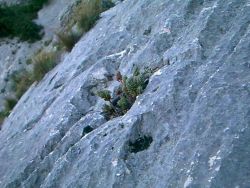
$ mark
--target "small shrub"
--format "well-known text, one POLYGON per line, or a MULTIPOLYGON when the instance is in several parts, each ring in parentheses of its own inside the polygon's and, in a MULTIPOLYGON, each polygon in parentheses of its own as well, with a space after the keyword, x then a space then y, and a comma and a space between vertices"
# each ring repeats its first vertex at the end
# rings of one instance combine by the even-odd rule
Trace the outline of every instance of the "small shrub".
POLYGON ((27 6, 28 11, 31 12, 36 12, 40 10, 43 6, 43 5, 48 4, 50 0, 31 0, 29 4, 27 6))
POLYGON ((113 0, 105 0, 101 1, 102 12, 107 10, 115 6, 115 4, 111 1, 113 0))
POLYGON ((85 32, 89 31, 95 24, 96 22, 100 17, 100 13, 101 13, 114 6, 114 2, 113 4, 111 0, 93 0, 89 1, 83 1, 77 8, 74 16, 79 27, 85 32))
POLYGON ((24 40, 32 42, 41 39, 41 35, 40 32, 42 28, 42 26, 38 25, 31 20, 35 19, 37 17, 37 13, 48 0, 30 0, 28 4, 22 5, 14 5, 8 6, 4 5, 0 5, 0 37, 18 37, 22 40, 24 40))
POLYGON ((131 106, 130 102, 128 101, 127 97, 123 96, 122 96, 120 100, 119 100, 117 104, 120 109, 121 109, 123 113, 126 113, 127 109, 129 109, 131 106))
POLYGON ((99 91, 98 90, 97 95, 102 98, 106 101, 110 101, 111 99, 111 92, 108 90, 101 90, 103 91, 99 91))
POLYGON ((34 82, 33 78, 32 73, 26 71, 22 71, 24 72, 20 73, 17 75, 13 77, 14 87, 14 89, 17 99, 20 99, 22 96, 28 89, 32 84, 34 82))
POLYGON ((14 98, 7 98, 5 101, 5 110, 10 112, 15 106, 17 102, 18 101, 14 98))
POLYGON ((121 84, 117 90, 116 89, 115 95, 112 99, 111 94, 111 92, 107 90, 104 90, 97 92, 97 96, 101 97, 103 99, 109 103, 105 104, 102 109, 102 113, 107 120, 111 119, 118 116, 123 115, 131 108, 136 99, 136 97, 142 93, 146 87, 148 83, 149 78, 152 73, 151 71, 146 71, 142 73, 138 70, 140 69, 135 69, 133 76, 132 76, 128 78, 126 76, 122 76, 120 72, 118 72, 116 76, 116 80, 120 82, 121 84))
POLYGON ((114 6, 114 3, 110 0, 81 0, 75 7, 70 17, 69 21, 67 21, 66 25, 66 31, 62 31, 58 33, 57 34, 60 43, 65 47, 67 51, 71 51, 71 50, 78 41, 82 35, 83 34, 87 32, 94 26, 96 22, 99 18, 101 13, 106 10, 114 6), (76 33, 72 32, 72 27, 76 25, 79 30, 78 33, 76 33))
POLYGON ((80 28, 82 28, 85 32, 89 30, 94 26, 95 22, 99 19, 99 15, 101 11, 100 2, 100 0, 92 0, 94 1, 90 1, 84 5, 79 7, 78 12, 81 14, 78 14, 77 22, 80 28))
POLYGON ((48 52, 42 51, 36 55, 32 60, 34 66, 33 69, 33 79, 37 81, 41 80, 47 72, 54 68, 56 64, 56 53, 54 52, 48 52))
POLYGON ((57 33, 57 36, 61 45, 63 45, 65 47, 67 51, 71 51, 75 44, 77 43, 80 38, 80 36, 70 31, 66 32, 61 32, 57 33))

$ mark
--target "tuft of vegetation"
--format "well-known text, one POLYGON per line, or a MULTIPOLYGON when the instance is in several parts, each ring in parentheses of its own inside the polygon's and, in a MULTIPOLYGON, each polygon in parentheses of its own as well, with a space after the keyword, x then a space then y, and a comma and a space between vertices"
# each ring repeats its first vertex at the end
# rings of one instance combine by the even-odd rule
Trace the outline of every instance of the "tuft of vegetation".
POLYGON ((63 31, 59 32, 58 31, 57 36, 59 40, 59 43, 66 48, 66 50, 70 52, 74 46, 80 38, 80 35, 74 34, 74 33, 70 31, 66 32, 61 32, 63 31))
POLYGON ((97 92, 97 96, 98 96, 105 100, 106 101, 110 101, 111 99, 111 92, 108 90, 101 90, 103 91, 99 91, 97 92))
POLYGON ((77 23, 79 27, 80 28, 84 30, 85 32, 89 30, 93 27, 95 23, 99 18, 100 12, 101 14, 101 9, 100 0, 92 0, 94 1, 89 1, 86 3, 79 6, 76 12, 78 12, 78 15, 76 15, 77 23))
POLYGON ((85 32, 89 31, 95 24, 98 19, 100 18, 100 14, 105 11, 114 6, 114 3, 110 0, 92 0, 90 1, 82 0, 77 6, 72 16, 73 22, 72 21, 73 24, 77 23, 79 27, 80 28, 85 32))
POLYGON ((42 51, 36 55, 33 59, 33 66, 34 64, 33 71, 33 79, 37 81, 40 81, 44 76, 44 75, 56 66, 56 60, 57 56, 55 52, 48 52, 42 51))
POLYGON ((15 94, 17 98, 18 99, 22 98, 21 97, 28 89, 34 81, 33 78, 32 73, 27 71, 23 71, 18 74, 14 74, 12 77, 13 85, 13 89, 15 92, 15 94))
POLYGON ((14 98, 7 98, 5 101, 4 106, 4 110, 0 112, 0 128, 1 130, 1 125, 6 117, 9 116, 10 113, 16 104, 17 102, 18 101, 14 98))
POLYGON ((17 102, 18 101, 14 98, 7 98, 5 101, 5 110, 8 112, 10 112, 15 106, 17 102))
POLYGON ((117 103, 118 107, 124 112, 128 111, 126 110, 129 109, 130 109, 131 105, 127 97, 124 96, 123 95, 117 103))
POLYGON ((17 37, 22 40, 27 41, 33 42, 41 39, 41 32, 42 26, 38 25, 31 20, 38 18, 37 17, 37 12, 42 8, 45 3, 48 3, 49 0, 30 0, 27 4, 21 5, 14 5, 8 6, 4 5, 0 5, 0 38, 3 37, 17 37))
POLYGON ((111 94, 111 92, 107 90, 98 91, 96 95, 108 102, 103 106, 102 111, 102 113, 107 120, 123 115, 131 108, 136 99, 136 97, 142 93, 146 87, 148 83, 149 78, 152 73, 150 69, 142 73, 140 72, 138 68, 136 68, 132 76, 130 77, 122 76, 120 72, 118 72, 115 79, 121 83, 118 89, 116 90, 115 95, 112 99, 111 94))
POLYGON ((80 38, 82 34, 86 33, 87 32, 95 25, 96 21, 100 18, 100 14, 104 11, 105 11, 114 6, 114 3, 110 0, 81 0, 76 6, 72 13, 70 21, 67 23, 67 27, 65 31, 62 31, 58 33, 57 34, 60 44, 61 44, 65 47, 67 51, 71 51, 74 46, 80 38), (79 33, 76 33, 72 32, 72 28, 75 24, 79 30, 79 33))

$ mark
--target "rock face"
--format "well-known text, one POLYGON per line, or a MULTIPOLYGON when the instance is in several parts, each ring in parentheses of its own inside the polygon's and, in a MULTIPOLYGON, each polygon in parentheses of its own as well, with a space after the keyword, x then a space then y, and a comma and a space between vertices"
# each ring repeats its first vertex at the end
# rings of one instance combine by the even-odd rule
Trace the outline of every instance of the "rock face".
POLYGON ((250 5, 248 0, 188 0, 184 1, 148 0, 133 1, 125 0, 103 14, 97 25, 78 42, 70 54, 40 82, 33 85, 20 100, 5 123, 0 134, 0 187, 7 188, 23 187, 27 188, 40 187, 49 188, 78 187, 101 188, 105 187, 130 188, 160 187, 175 188, 227 188, 235 187, 246 188, 250 186, 250 107, 250 5), (123 116, 107 121, 100 114, 104 102, 92 94, 102 88, 112 89, 117 85, 116 81, 106 78, 118 70, 127 75, 131 75, 134 64, 142 69, 146 67, 159 68, 152 76, 144 93, 138 97, 131 109, 123 116))

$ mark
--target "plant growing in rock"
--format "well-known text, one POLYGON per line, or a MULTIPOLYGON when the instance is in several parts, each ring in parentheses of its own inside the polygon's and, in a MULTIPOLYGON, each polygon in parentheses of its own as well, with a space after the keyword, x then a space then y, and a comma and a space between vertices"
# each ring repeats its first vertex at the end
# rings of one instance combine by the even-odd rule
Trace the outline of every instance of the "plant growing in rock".
POLYGON ((57 56, 56 52, 48 52, 42 51, 36 55, 33 59, 32 61, 34 66, 33 71, 33 79, 38 81, 42 79, 46 73, 50 71, 50 70, 56 66, 56 60, 57 56))
POLYGON ((10 112, 15 106, 17 102, 18 101, 14 98, 7 98, 5 101, 5 110, 8 112, 10 112))
POLYGON ((73 23, 70 23, 71 27, 76 23, 83 31, 83 32, 87 32, 88 31, 94 26, 96 22, 99 18, 101 13, 106 10, 114 6, 114 3, 110 0, 93 0, 89 1, 85 0, 82 0, 76 7, 73 13, 71 21, 73 23))
POLYGON ((103 91, 99 91, 98 90, 97 95, 102 98, 106 101, 110 101, 111 99, 111 92, 108 90, 101 90, 103 91))
POLYGON ((59 40, 59 43, 66 48, 67 51, 71 51, 74 46, 78 41, 83 34, 87 32, 95 25, 96 21, 100 18, 100 14, 104 11, 105 11, 114 6, 114 3, 110 0, 80 0, 73 9, 69 19, 66 21, 64 31, 61 31, 57 33, 56 34, 59 40), (71 30, 76 26, 77 32, 71 30))
POLYGON ((16 104, 17 102, 18 101, 14 98, 7 98, 4 103, 4 110, 0 112, 0 128, 1 130, 1 125, 4 121, 4 119, 8 116, 9 116, 10 113, 16 104))
POLYGON ((61 31, 56 34, 59 40, 59 43, 63 46, 64 46, 67 51, 70 52, 76 43, 77 43, 81 36, 76 34, 71 31, 61 31))
POLYGON ((112 100, 111 93, 109 90, 102 90, 97 92, 97 96, 98 96, 104 100, 110 103, 104 105, 102 111, 103 109, 103 115, 107 118, 105 119, 110 119, 111 117, 115 117, 119 115, 119 109, 115 106, 113 100, 112 102, 111 98, 112 100))
POLYGON ((13 84, 13 89, 15 92, 17 99, 21 98, 21 97, 34 81, 33 78, 32 73, 31 73, 27 71, 23 71, 18 74, 16 74, 12 76, 13 84))
POLYGON ((102 113, 105 117, 108 120, 118 116, 124 115, 132 106, 136 99, 136 97, 142 93, 146 87, 151 73, 150 71, 144 71, 142 74, 138 68, 136 68, 132 76, 130 77, 124 76, 119 72, 117 72, 116 76, 116 80, 121 83, 117 90, 116 91, 113 97, 111 96, 111 92, 107 90, 104 90, 97 92, 97 96, 101 97, 103 99, 109 103, 105 104, 102 109, 102 113))

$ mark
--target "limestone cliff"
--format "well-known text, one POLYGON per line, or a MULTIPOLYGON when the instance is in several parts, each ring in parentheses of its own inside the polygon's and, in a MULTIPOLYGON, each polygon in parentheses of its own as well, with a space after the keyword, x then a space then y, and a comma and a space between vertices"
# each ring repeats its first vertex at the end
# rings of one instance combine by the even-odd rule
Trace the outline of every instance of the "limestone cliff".
POLYGON ((187 0, 183 1, 163 0, 124 0, 102 14, 100 19, 93 29, 84 35, 62 62, 46 75, 42 81, 33 85, 20 100, 4 123, 0 136, 0 187, 7 188, 23 187, 28 188, 41 187, 54 188, 73 187, 106 188, 110 187, 125 188, 182 188, 249 188, 250 181, 250 72, 250 2, 246 0, 187 0), (160 69, 150 77, 148 86, 125 115, 108 121, 100 114, 104 102, 94 95, 95 91, 106 87, 111 91, 118 85, 117 81, 107 78, 119 71, 125 75, 131 75, 134 66, 156 68, 160 69))

